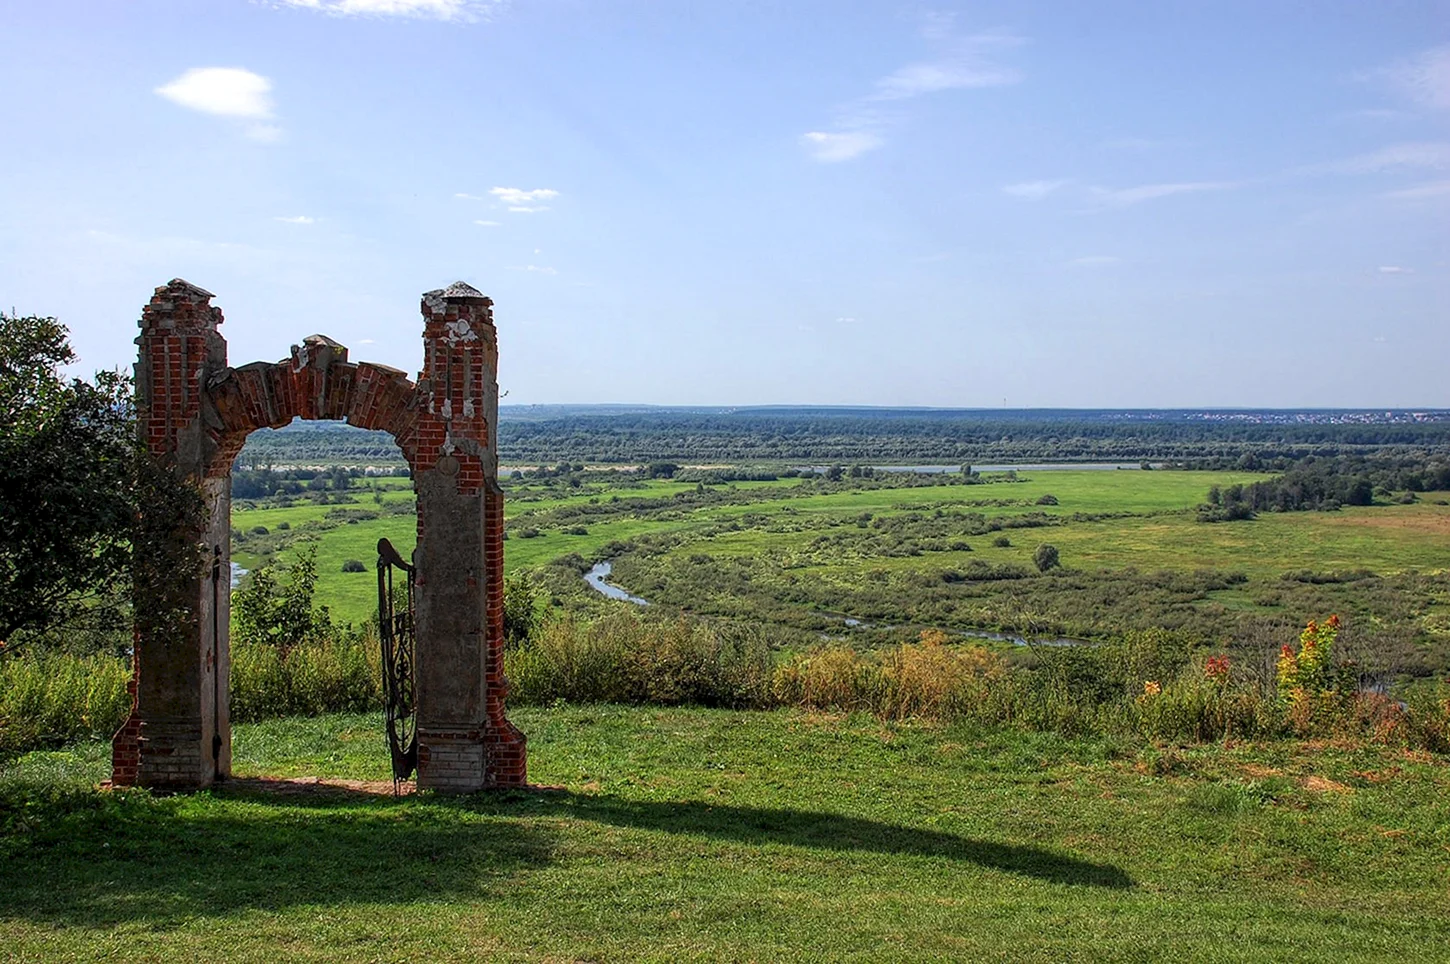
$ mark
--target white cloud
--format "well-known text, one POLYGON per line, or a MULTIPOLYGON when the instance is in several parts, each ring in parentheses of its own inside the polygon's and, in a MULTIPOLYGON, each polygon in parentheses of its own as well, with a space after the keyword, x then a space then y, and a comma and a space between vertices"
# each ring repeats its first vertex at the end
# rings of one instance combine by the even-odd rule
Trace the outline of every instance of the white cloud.
POLYGON ((1310 172, 1318 171, 1349 174, 1375 173, 1400 168, 1450 168, 1450 142, 1410 142, 1387 146, 1379 150, 1311 168, 1310 172))
POLYGON ((376 343, 375 339, 369 338, 362 338, 364 339, 359 339, 356 343, 360 345, 371 345, 376 343))
POLYGON ((1073 259, 1068 262, 1071 266, 1098 267, 1116 265, 1121 263, 1122 259, 1116 256, 1096 255, 1090 255, 1073 259))
POLYGON ((552 267, 529 264, 520 266, 509 266, 509 270, 528 272, 549 275, 557 275, 556 269, 552 267))
POLYGON ((1180 182, 1145 185, 1131 188, 1113 190, 1096 187, 1091 189, 1093 199, 1104 205, 1111 206, 1127 206, 1147 201, 1180 194, 1227 190, 1239 187, 1238 182, 1180 182))
POLYGON ((315 223, 315 218, 303 215, 289 217, 285 216, 274 217, 274 220, 286 223, 304 225, 309 225, 315 223))
POLYGON ((1043 198, 1069 183, 1065 178, 1058 180, 1043 180, 1023 182, 1005 186, 1001 189, 1007 194, 1031 200, 1039 200, 1043 198))
POLYGON ((816 160, 829 163, 852 159, 884 144, 883 129, 895 120, 900 109, 887 113, 881 105, 894 104, 947 90, 996 87, 1018 83, 1024 78, 1020 70, 995 63, 991 55, 994 50, 1023 44, 1023 39, 1006 33, 988 33, 966 36, 954 35, 952 15, 928 14, 921 35, 934 50, 934 57, 906 65, 877 80, 871 92, 838 109, 837 131, 810 131, 801 136, 801 142, 816 160))
POLYGON ((524 190, 516 188, 495 187, 490 189, 489 195, 507 205, 516 206, 528 206, 537 201, 553 199, 559 196, 559 192, 552 189, 545 189, 524 190))
POLYGON ((838 132, 808 132, 802 136, 801 140, 811 151, 816 160, 824 162, 836 162, 849 160, 884 144, 882 137, 866 130, 838 132))
POLYGON ((1366 73, 1363 77, 1370 79, 1381 79, 1387 81, 1405 97, 1425 107, 1436 110, 1450 110, 1450 43, 1426 50, 1412 57, 1390 66, 1366 73))
POLYGON ((501 222, 490 220, 475 220, 473 223, 480 226, 487 227, 497 227, 501 225, 501 222))
POLYGON ((272 116, 273 104, 270 95, 272 85, 268 79, 250 71, 240 68, 209 67, 189 69, 168 84, 155 89, 156 93, 184 107, 221 116, 258 120, 266 120, 272 116))
POLYGON ((482 201, 486 200, 488 198, 467 193, 455 193, 453 198, 460 199, 482 201))
POLYGON ((1439 180, 1385 193, 1383 197, 1395 199, 1419 199, 1437 197, 1450 196, 1450 180, 1439 180))
POLYGON ((1413 274, 1414 270, 1411 268, 1400 266, 1382 266, 1378 267, 1378 273, 1386 275, 1402 275, 1413 274))
POLYGON ((508 211, 516 213, 536 213, 550 210, 549 206, 534 206, 516 205, 508 207, 508 211))
POLYGON ((903 99, 948 90, 1004 86, 1020 82, 1022 75, 1019 70, 967 63, 937 62, 913 64, 903 67, 877 82, 877 89, 870 99, 881 101, 903 99))
POLYGON ((283 4, 339 16, 392 17, 417 18, 468 22, 489 19, 506 4, 500 0, 281 0, 283 4))
POLYGON ((856 324, 857 319, 853 317, 838 317, 834 321, 839 324, 856 324))

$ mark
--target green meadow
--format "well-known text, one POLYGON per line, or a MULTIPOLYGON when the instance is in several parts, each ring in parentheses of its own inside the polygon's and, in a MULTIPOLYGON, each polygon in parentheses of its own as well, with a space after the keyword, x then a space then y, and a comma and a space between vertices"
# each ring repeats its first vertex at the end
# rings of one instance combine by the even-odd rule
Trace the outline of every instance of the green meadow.
MULTIPOLYGON (((1331 512, 1263 513, 1254 521, 1203 523, 1194 512, 1212 485, 1224 487, 1267 478, 1248 472, 1053 470, 992 477, 986 484, 907 485, 902 479, 825 481, 794 479, 706 486, 603 472, 588 472, 578 487, 506 479, 507 563, 511 571, 554 572, 553 591, 584 606, 595 600, 579 578, 549 564, 566 557, 615 560, 614 581, 657 602, 692 611, 811 626, 811 613, 850 610, 851 599, 873 599, 872 618, 885 622, 965 628, 1012 628, 1014 607, 1058 632, 1101 635, 1147 620, 1174 626, 1204 612, 1210 634, 1246 633, 1236 620, 1264 617, 1279 631, 1334 611, 1403 635, 1406 659, 1435 662, 1442 641, 1450 646, 1450 510, 1445 493, 1423 493, 1411 505, 1390 501, 1331 512), (1063 567, 1049 578, 1037 577, 1033 553, 1045 542, 1057 547, 1063 567), (1144 588, 1162 573, 1203 574, 1199 585, 1181 591, 1144 588), (949 591, 934 584, 965 574, 949 591), (1359 581, 1334 582, 1348 572, 1359 581)), ((253 552, 255 539, 236 546, 234 558, 248 569, 269 558, 284 562, 303 546, 316 547, 319 599, 346 621, 362 622, 375 608, 374 547, 381 536, 408 553, 415 536, 407 479, 363 481, 346 507, 300 501, 287 508, 234 506, 234 530, 269 529, 268 557, 253 552), (328 515, 354 509, 380 512, 379 518, 343 521, 328 515), (349 558, 366 564, 361 574, 341 571, 349 558)))
POLYGON ((1444 872, 1450 845, 1450 770, 1443 759, 1402 751, 1288 743, 1167 748, 807 713, 578 706, 513 712, 530 739, 531 791, 458 798, 390 795, 379 717, 341 715, 237 727, 235 781, 223 789, 172 798, 91 789, 105 773, 104 745, 27 755, 0 772, 1 941, 10 959, 403 960, 720 960, 821 959, 1062 960, 1345 961, 1447 959, 1450 931, 1444 872), (281 778, 322 779, 299 787, 281 778))

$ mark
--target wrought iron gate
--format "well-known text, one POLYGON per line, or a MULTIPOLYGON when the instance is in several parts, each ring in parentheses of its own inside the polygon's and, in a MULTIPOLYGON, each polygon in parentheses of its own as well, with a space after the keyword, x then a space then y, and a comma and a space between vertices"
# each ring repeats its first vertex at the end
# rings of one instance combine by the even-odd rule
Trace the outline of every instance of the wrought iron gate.
POLYGON ((378 576, 379 624, 382 655, 382 672, 387 731, 395 785, 411 775, 417 765, 417 738, 415 689, 414 566, 404 561, 386 538, 378 541, 378 576), (394 587, 394 570, 401 570, 403 586, 394 587))

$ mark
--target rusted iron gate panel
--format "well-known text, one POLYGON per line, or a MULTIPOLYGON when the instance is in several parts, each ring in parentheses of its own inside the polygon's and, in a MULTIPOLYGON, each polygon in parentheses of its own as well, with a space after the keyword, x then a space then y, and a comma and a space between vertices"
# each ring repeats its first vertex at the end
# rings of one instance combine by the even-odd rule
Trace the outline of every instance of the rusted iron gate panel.
POLYGON ((386 717, 386 728, 395 785, 411 776, 416 767, 418 758, 417 739, 414 614, 414 566, 405 561, 385 537, 378 542, 378 569, 379 629, 382 658, 382 678, 386 717), (402 586, 395 585, 396 572, 402 572, 402 586))

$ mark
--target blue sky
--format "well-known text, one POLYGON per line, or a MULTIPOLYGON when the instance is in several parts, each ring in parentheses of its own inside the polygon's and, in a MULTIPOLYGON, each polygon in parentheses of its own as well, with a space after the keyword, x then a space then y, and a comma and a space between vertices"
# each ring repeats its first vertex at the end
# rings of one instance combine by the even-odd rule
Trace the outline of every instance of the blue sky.
POLYGON ((153 287, 178 275, 217 293, 233 364, 281 358, 302 336, 320 331, 350 346, 352 356, 416 371, 420 359, 418 294, 461 278, 495 298, 506 402, 807 403, 966 406, 1450 406, 1450 2, 981 3, 533 0, 496 4, 451 0, 51 0, 0 7, 0 304, 67 322, 86 369, 130 364, 139 311, 153 287))

